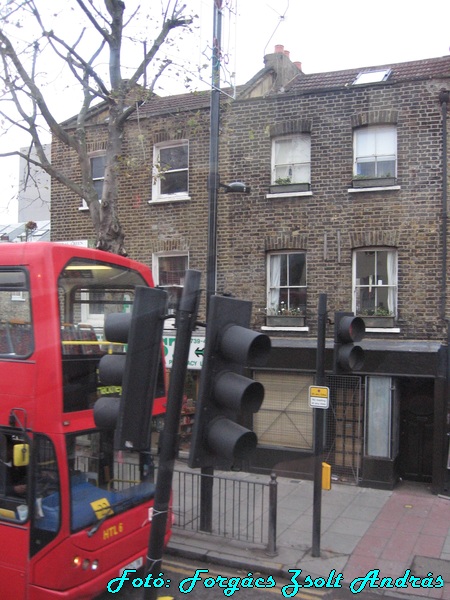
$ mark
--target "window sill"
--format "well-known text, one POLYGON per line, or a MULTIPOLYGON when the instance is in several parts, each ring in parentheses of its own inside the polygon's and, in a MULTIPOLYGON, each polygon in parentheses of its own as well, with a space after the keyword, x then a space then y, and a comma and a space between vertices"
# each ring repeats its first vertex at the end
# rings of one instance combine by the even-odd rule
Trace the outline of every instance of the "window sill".
POLYGON ((388 328, 376 328, 370 327, 365 329, 366 333, 381 333, 398 334, 401 332, 400 328, 396 327, 388 328))
POLYGON ((306 192, 302 192, 280 193, 267 193, 265 197, 269 199, 274 198, 285 198, 296 197, 311 196, 313 195, 312 191, 304 191, 306 192))
POLYGON ((400 190, 402 186, 396 185, 391 186, 369 187, 348 188, 348 192, 351 193, 371 192, 378 191, 393 191, 400 190))
POLYGON ((161 197, 154 200, 150 200, 149 199, 148 204, 152 205, 153 204, 161 204, 173 202, 177 202, 181 201, 182 202, 191 200, 191 197, 188 195, 181 195, 177 196, 161 197))
POLYGON ((278 327, 262 326, 261 329, 263 331, 282 331, 305 332, 309 332, 309 327, 305 326, 306 327, 278 327))

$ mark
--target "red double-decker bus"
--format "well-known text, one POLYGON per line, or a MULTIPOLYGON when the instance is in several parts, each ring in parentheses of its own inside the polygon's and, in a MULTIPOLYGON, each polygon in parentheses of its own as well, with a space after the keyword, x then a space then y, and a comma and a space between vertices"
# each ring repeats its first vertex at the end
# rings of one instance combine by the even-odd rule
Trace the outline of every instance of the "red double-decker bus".
MULTIPOLYGON (((153 286, 150 268, 136 262, 101 251, 54 243, 0 244, 0 548, 0 592, 3 600, 89 599, 104 592, 109 580, 118 576, 124 568, 138 568, 143 565, 148 543, 154 488, 150 452, 114 451, 114 432, 98 430, 94 425, 93 406, 99 395, 119 395, 120 388, 102 388, 98 378, 98 362, 105 353, 125 352, 125 347, 103 339, 104 316, 111 312, 128 312, 132 308, 135 286, 153 286)), ((157 394, 153 407, 153 416, 165 412, 164 370, 161 363, 157 394)), ((170 517, 164 543, 170 538, 170 517)))

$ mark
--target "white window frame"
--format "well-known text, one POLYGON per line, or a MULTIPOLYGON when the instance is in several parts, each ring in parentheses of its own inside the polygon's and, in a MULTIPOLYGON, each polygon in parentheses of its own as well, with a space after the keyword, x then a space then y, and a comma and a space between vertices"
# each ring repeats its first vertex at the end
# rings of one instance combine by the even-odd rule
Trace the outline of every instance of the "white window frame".
POLYGON ((189 192, 189 141, 185 139, 179 140, 155 144, 153 152, 152 194, 152 198, 151 202, 160 201, 185 200, 190 199, 189 192), (186 146, 187 148, 187 163, 186 167, 175 169, 167 169, 166 172, 187 172, 187 189, 181 192, 167 194, 161 193, 161 181, 164 176, 164 169, 161 168, 160 163, 160 151, 164 149, 171 148, 186 146))
MULTIPOLYGON (((103 172, 103 176, 94 178, 92 175, 93 160, 100 158, 101 158, 105 159, 106 155, 105 152, 103 152, 99 153, 93 154, 89 156, 91 175, 93 183, 100 181, 104 184, 104 170, 103 172)), ((79 206, 79 210, 88 210, 89 208, 87 203, 85 199, 82 199, 82 202, 80 208, 79 206)), ((99 198, 100 204, 102 199, 100 195, 99 198)), ((102 184, 102 188, 103 190, 103 186, 102 184)))
POLYGON ((311 137, 309 133, 303 133, 284 136, 279 136, 272 139, 272 157, 271 161, 272 167, 271 184, 275 185, 279 179, 284 179, 289 178, 292 180, 288 183, 311 183, 311 137), (292 143, 299 140, 303 146, 303 150, 307 149, 305 153, 302 157, 302 151, 297 149, 299 154, 295 155, 294 150, 291 150, 291 161, 278 162, 278 157, 280 145, 292 143), (296 169, 297 171, 305 172, 305 176, 295 176, 296 169))
MULTIPOLYGON (((307 299, 307 257, 305 251, 288 250, 290 251, 281 251, 271 252, 267 254, 267 307, 268 315, 275 314, 273 311, 278 309, 280 302, 280 290, 298 290, 298 292, 304 291, 307 299), (304 256, 305 262, 305 285, 282 285, 275 280, 279 279, 279 274, 274 274, 271 268, 272 258, 279 256, 284 256, 295 255, 300 254, 304 256)), ((286 311, 287 315, 293 307, 289 305, 285 307, 286 311)))
POLYGON ((396 125, 374 125, 374 126, 355 128, 353 135, 353 154, 354 158, 353 171, 354 178, 363 177, 372 178, 397 177, 397 166, 398 162, 397 151, 397 129, 396 125), (394 165, 393 172, 385 173, 382 170, 382 162, 393 161, 394 165), (374 165, 373 174, 361 173, 361 165, 374 165), (362 137, 366 138, 365 145, 362 140, 362 137), (364 144, 365 148, 361 148, 364 144))
MULTIPOLYGON (((397 318, 398 292, 398 253, 397 249, 389 247, 368 247, 366 248, 360 248, 353 250, 353 255, 352 259, 353 263, 352 272, 353 286, 352 309, 355 314, 364 317, 363 311, 357 303, 357 297, 361 295, 361 290, 365 289, 377 299, 379 290, 387 290, 388 299, 386 308, 391 312, 393 317, 397 318), (374 253, 381 252, 388 252, 386 269, 388 274, 388 280, 387 282, 380 278, 377 272, 373 273, 373 278, 367 283, 361 284, 357 272, 357 255, 362 252, 374 253), (391 284, 389 277, 392 277, 394 281, 391 284)), ((375 256, 374 263, 376 272, 377 261, 375 256)))
MULTIPOLYGON (((100 154, 96 155, 90 156, 91 178, 94 185, 99 182, 101 183, 101 189, 103 193, 103 187, 105 175, 105 164, 103 164, 103 171, 102 176, 98 177, 94 177, 93 174, 93 164, 95 160, 99 159, 103 159, 103 162, 105 162, 106 156, 105 154, 100 154)), ((99 194, 99 199, 101 202, 102 196, 102 194, 99 194)))
MULTIPOLYGON (((182 289, 184 286, 184 282, 181 284, 168 285, 164 285, 160 283, 160 260, 165 258, 182 257, 186 259, 186 271, 189 267, 189 256, 188 252, 184 251, 172 251, 168 252, 162 252, 153 254, 152 259, 152 271, 154 282, 154 284, 162 289, 168 289, 176 287, 182 289)), ((170 313, 172 309, 169 308, 170 313)))

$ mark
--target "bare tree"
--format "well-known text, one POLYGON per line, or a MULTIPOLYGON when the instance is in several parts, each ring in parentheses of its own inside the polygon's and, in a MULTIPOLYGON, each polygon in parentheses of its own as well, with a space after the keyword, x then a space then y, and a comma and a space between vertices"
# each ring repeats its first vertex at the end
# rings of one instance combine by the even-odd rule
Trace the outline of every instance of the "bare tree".
MULTIPOLYGON (((125 255, 124 234, 117 215, 119 164, 121 160, 124 124, 137 108, 138 104, 153 93, 156 83, 171 61, 160 59, 161 46, 171 43, 171 33, 178 29, 189 29, 193 18, 185 14, 186 7, 177 0, 165 0, 160 17, 155 36, 151 41, 147 40, 138 65, 125 78, 123 64, 124 42, 131 39, 126 34, 132 26, 144 22, 141 9, 134 0, 66 0, 63 4, 73 12, 75 24, 78 18, 86 22, 85 28, 73 26, 73 41, 67 33, 58 34, 51 28, 46 28, 46 20, 58 16, 49 12, 48 0, 7 0, 6 5, 0 9, 0 75, 3 85, 0 101, 3 124, 20 128, 30 134, 38 159, 33 161, 29 153, 13 152, 0 155, 4 156, 16 154, 39 166, 87 202, 96 234, 98 248, 125 255), (76 124, 72 130, 60 125, 51 109, 51 103, 45 96, 45 77, 41 74, 45 68, 44 53, 47 61, 50 51, 53 65, 59 61, 74 79, 81 98, 81 105, 76 117, 76 124), (107 114, 108 133, 102 198, 99 197, 92 181, 90 159, 87 149, 86 137, 91 108, 101 101, 107 114), (81 180, 76 180, 52 166, 44 151, 43 133, 45 129, 76 153, 81 170, 81 180), (136 102, 126 102, 149 70, 152 78, 136 102), (36 36, 27 40, 23 33, 30 22, 35 26, 36 36), (102 56, 107 52, 107 68, 102 70, 102 56), (127 12, 127 5, 134 6, 134 12, 127 12)), ((61 3, 54 4, 53 12, 57 11, 61 3)))

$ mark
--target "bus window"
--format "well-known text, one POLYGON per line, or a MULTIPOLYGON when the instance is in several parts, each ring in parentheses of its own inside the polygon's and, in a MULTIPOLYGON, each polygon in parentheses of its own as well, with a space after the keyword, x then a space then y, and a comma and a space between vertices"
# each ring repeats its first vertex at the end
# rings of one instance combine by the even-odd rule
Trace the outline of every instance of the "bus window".
POLYGON ((27 498, 28 480, 27 460, 21 460, 22 451, 28 454, 29 445, 16 435, 6 434, 0 434, 0 518, 11 520, 16 520, 25 521, 28 517, 28 502, 27 498))
POLYGON ((71 527, 73 532, 88 526, 94 527, 108 517, 122 512, 153 497, 155 488, 151 480, 153 473, 142 461, 142 454, 135 452, 118 452, 113 449, 113 433, 96 431, 96 432, 72 434, 67 435, 68 466, 70 479, 71 527))
POLYGON ((27 358, 33 351, 33 339, 31 323, 30 297, 27 273, 24 269, 2 267, 0 273, 0 358, 27 358))
MULTIPOLYGON (((77 258, 70 261, 62 271, 58 280, 58 289, 60 312, 62 358, 63 368, 63 382, 64 412, 71 412, 92 408, 99 394, 97 375, 98 362, 104 353, 125 352, 124 346, 120 344, 113 344, 104 339, 103 329, 105 315, 112 312, 128 312, 133 301, 135 285, 147 285, 142 276, 136 271, 114 264, 77 258)), ((112 395, 121 390, 111 390, 112 395)))
POLYGON ((34 516, 32 525, 33 529, 31 536, 31 550, 32 554, 38 551, 47 543, 55 537, 60 527, 60 485, 58 468, 54 446, 51 440, 46 435, 36 434, 34 438, 33 449, 33 472, 35 479, 34 483, 35 489, 34 516))

